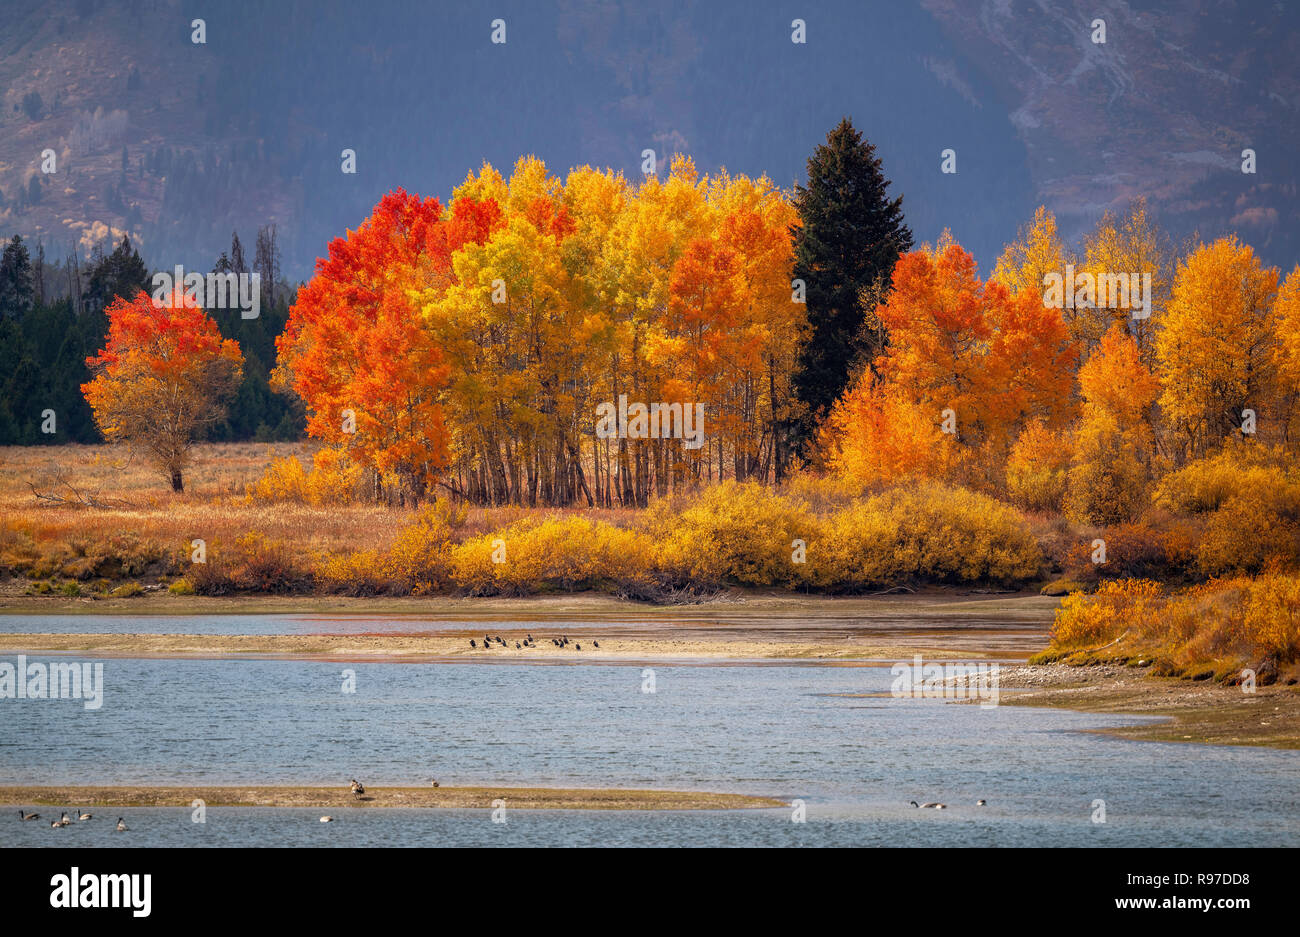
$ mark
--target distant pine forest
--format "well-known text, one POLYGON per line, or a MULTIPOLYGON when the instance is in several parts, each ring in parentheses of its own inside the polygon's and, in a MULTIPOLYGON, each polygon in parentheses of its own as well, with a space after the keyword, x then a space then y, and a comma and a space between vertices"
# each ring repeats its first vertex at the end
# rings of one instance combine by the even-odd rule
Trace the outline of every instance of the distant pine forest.
MULTIPOLYGON (((16 235, 5 245, 0 263, 0 445, 55 445, 72 442, 89 444, 103 441, 80 387, 93 378, 85 361, 100 349, 109 326, 104 310, 116 296, 133 296, 138 290, 152 291, 150 271, 127 237, 110 251, 97 251, 86 263, 72 254, 49 263, 44 249, 16 235), (50 409, 57 415, 53 433, 43 431, 42 413, 50 409)), ((276 283, 273 290, 266 289, 259 317, 243 320, 238 309, 209 311, 224 336, 237 340, 245 356, 242 381, 222 420, 205 428, 203 439, 213 442, 289 441, 303 438, 305 421, 301 404, 293 396, 277 393, 268 386, 269 373, 275 364, 275 338, 284 330, 297 289, 278 277, 279 260, 271 227, 259 232, 253 266, 247 268, 241 239, 234 233, 230 254, 223 253, 214 268, 240 273, 251 269, 263 274, 263 283, 276 283)))

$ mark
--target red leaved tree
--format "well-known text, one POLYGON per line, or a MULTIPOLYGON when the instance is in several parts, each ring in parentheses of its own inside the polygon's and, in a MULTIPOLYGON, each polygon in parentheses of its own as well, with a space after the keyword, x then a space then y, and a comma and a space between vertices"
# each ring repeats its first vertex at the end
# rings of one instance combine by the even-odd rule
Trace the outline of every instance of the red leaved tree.
POLYGON ((143 454, 168 478, 175 492, 183 492, 183 472, 189 463, 191 448, 199 430, 225 417, 225 400, 235 391, 242 376, 243 356, 236 341, 222 339, 216 323, 179 291, 167 305, 158 306, 141 290, 132 302, 118 297, 106 310, 110 328, 105 348, 86 362, 96 377, 81 388, 102 433, 109 441, 122 441, 143 454))
MULTIPOLYGON (((445 231, 438 199, 423 199, 399 189, 386 195, 359 228, 329 243, 328 258, 318 260, 316 274, 299 293, 284 332, 277 340, 276 386, 292 389, 306 404, 308 434, 342 447, 355 462, 398 481, 405 494, 418 503, 448 461, 448 436, 439 397, 450 371, 414 300, 413 293, 450 276, 449 232, 453 240, 466 233, 445 231)), ((464 226, 474 229, 474 220, 463 218, 464 226)))

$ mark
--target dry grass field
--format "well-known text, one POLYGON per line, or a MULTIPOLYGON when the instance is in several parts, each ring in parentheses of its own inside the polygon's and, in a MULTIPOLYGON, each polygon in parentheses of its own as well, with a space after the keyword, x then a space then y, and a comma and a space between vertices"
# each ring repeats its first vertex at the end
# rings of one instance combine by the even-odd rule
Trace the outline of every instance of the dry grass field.
MULTIPOLYGON (((261 502, 247 497, 248 488, 262 478, 274 460, 297 456, 309 468, 317 444, 305 443, 225 443, 196 445, 183 494, 172 493, 167 480, 140 459, 115 446, 0 447, 0 576, 9 575, 0 587, 7 594, 31 592, 31 582, 48 582, 53 589, 72 588, 65 580, 81 581, 81 591, 92 594, 127 581, 150 583, 174 577, 188 562, 193 540, 201 539, 212 554, 252 533, 283 547, 307 566, 317 557, 389 550, 400 530, 415 518, 415 509, 371 503, 318 504, 296 501, 261 502), (110 555, 119 562, 102 562, 110 555)), ((504 527, 533 512, 515 507, 468 509, 460 533, 464 538, 504 527)), ((635 511, 586 510, 584 516, 613 523, 628 523, 635 511)), ((548 509, 548 516, 566 513, 548 509)))
POLYGON ((409 512, 375 505, 314 506, 293 504, 256 505, 245 500, 246 487, 259 479, 274 457, 299 456, 309 461, 314 444, 223 443, 197 446, 185 493, 175 495, 156 471, 112 446, 8 447, 0 450, 0 509, 6 546, 13 530, 25 532, 39 545, 66 545, 74 549, 122 537, 153 541, 187 555, 193 538, 212 544, 231 541, 252 529, 311 551, 386 547, 409 512), (57 503, 36 495, 63 499, 57 503))

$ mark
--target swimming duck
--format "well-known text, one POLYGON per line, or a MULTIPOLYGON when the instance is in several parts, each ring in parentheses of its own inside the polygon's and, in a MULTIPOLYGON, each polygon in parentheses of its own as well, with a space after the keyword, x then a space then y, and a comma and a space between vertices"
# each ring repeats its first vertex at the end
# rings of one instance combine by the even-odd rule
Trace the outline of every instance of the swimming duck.
POLYGON ((915 801, 911 801, 911 806, 921 808, 946 809, 946 805, 938 802, 928 802, 923 804, 919 804, 915 801))
POLYGON ((29 814, 20 809, 20 820, 28 821, 37 820, 41 817, 36 813, 31 813, 29 814))
POLYGON ((86 821, 92 819, 93 815, 87 812, 83 812, 76 818, 81 821, 86 821))
POLYGON ((117 821, 116 827, 116 831, 121 832, 127 831, 128 829, 124 822, 123 818, 119 817, 117 821))

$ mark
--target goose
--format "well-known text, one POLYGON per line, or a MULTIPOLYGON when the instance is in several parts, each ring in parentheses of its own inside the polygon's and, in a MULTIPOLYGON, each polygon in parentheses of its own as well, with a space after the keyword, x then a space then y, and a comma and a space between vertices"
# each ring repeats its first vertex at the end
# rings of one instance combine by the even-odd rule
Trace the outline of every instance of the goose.
POLYGON ((987 801, 983 799, 979 799, 976 804, 978 806, 985 806, 987 801))
POLYGON ((60 828, 63 824, 58 820, 51 821, 51 828, 54 829, 60 828))
POLYGON ((529 643, 532 643, 534 639, 533 638, 531 634, 527 634, 526 639, 529 643))
POLYGON ((581 646, 580 644, 576 644, 575 647, 575 649, 579 651, 581 650, 581 646))
POLYGON ((333 822, 334 818, 327 815, 320 818, 319 822, 326 823, 333 822))
POLYGON ((440 782, 435 779, 431 781, 431 786, 434 788, 439 788, 440 786, 440 782))
POLYGON ((593 640, 593 644, 594 648, 599 649, 600 646, 598 641, 593 640))
POLYGON ((470 639, 471 648, 473 649, 477 648, 477 645, 474 639, 470 639))
POLYGON ((40 819, 40 815, 36 813, 26 813, 20 809, 20 820, 28 821, 40 819))
POLYGON ((92 819, 93 815, 87 812, 82 811, 78 816, 77 819, 81 821, 86 821, 92 819))
POLYGON ((123 818, 119 817, 117 821, 116 827, 116 831, 121 832, 127 831, 128 829, 124 822, 123 818))
POLYGON ((353 795, 358 797, 366 792, 363 784, 352 778, 350 786, 350 790, 353 795))
POLYGON ((946 809, 946 805, 938 802, 928 802, 923 804, 919 804, 915 801, 911 801, 911 806, 922 808, 946 809))
POLYGON ((66 812, 63 812, 59 821, 57 821, 57 825, 64 827, 70 825, 72 821, 68 817, 66 812))
POLYGON ((519 642, 516 642, 515 645, 516 649, 521 649, 521 646, 519 642))

